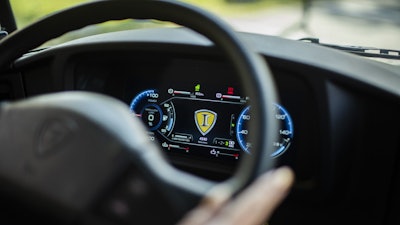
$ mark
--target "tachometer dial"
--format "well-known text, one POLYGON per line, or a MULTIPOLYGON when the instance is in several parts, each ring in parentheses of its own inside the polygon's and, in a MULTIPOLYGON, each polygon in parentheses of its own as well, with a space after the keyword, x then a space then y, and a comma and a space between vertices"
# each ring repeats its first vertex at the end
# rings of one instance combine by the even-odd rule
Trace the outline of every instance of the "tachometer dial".
POLYGON ((159 103, 159 95, 156 90, 152 89, 142 91, 142 92, 135 96, 130 105, 130 109, 136 116, 140 118, 149 129, 151 131, 155 131, 157 130, 164 135, 168 136, 173 127, 175 119, 175 112, 172 102, 167 102, 159 103))
MULTIPOLYGON (((279 129, 277 130, 278 136, 277 140, 272 143, 274 147, 274 150, 270 157, 277 157, 285 152, 289 147, 292 141, 293 137, 293 123, 291 118, 289 114, 285 108, 278 104, 274 104, 274 108, 273 109, 275 113, 274 115, 275 119, 279 121, 279 129)), ((248 126, 249 122, 251 118, 250 111, 250 106, 249 106, 242 110, 239 116, 236 127, 236 136, 241 149, 247 153, 251 153, 251 144, 248 140, 247 137, 249 133, 248 126)))

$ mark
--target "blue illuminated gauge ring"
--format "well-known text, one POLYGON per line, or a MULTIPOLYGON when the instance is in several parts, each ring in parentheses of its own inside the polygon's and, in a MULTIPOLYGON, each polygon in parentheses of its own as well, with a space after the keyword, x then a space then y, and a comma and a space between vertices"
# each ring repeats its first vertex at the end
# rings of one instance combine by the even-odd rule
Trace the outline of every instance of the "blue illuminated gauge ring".
MULTIPOLYGON (((278 104, 274 104, 274 117, 278 122, 279 126, 277 132, 278 135, 276 140, 272 143, 275 148, 270 156, 274 158, 279 156, 283 154, 290 146, 293 139, 293 123, 291 118, 287 110, 282 106, 278 104)), ((242 110, 237 121, 236 130, 236 134, 237 140, 242 150, 247 153, 251 154, 251 143, 247 141, 247 137, 249 133, 248 126, 249 122, 251 118, 250 113, 250 106, 249 106, 242 110)))
POLYGON ((131 112, 137 113, 136 112, 136 111, 139 106, 141 102, 146 102, 147 99, 155 96, 156 92, 154 89, 151 89, 140 92, 138 95, 137 94, 131 102, 130 107, 131 112))
POLYGON ((277 157, 281 155, 288 149, 292 142, 294 135, 294 131, 292 118, 291 117, 287 110, 282 106, 278 104, 274 104, 274 115, 276 120, 277 118, 279 126, 278 139, 277 141, 273 143, 274 147, 277 147, 271 155, 271 157, 277 157))
POLYGON ((131 112, 135 114, 135 116, 139 117, 149 129, 151 131, 157 130, 161 126, 162 122, 163 114, 162 109, 156 103, 151 103, 152 101, 156 102, 158 98, 158 94, 155 90, 147 90, 143 91, 136 96, 131 102, 130 107, 131 112))
POLYGON ((249 110, 250 112, 250 105, 243 110, 242 111, 239 116, 236 127, 236 134, 237 140, 242 150, 246 152, 246 153, 250 153, 251 145, 248 141, 247 143, 248 129, 248 123, 250 120, 250 115, 249 110))

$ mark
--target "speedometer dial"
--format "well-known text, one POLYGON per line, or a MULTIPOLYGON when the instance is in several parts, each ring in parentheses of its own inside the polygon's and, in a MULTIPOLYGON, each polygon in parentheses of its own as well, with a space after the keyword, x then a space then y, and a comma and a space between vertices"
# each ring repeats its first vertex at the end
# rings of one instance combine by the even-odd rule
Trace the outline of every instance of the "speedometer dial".
POLYGON ((248 106, 240 113, 237 124, 236 129, 236 134, 238 142, 243 151, 250 153, 251 148, 251 144, 248 140, 247 142, 247 137, 249 133, 248 126, 251 117, 250 114, 250 106, 248 106))
MULTIPOLYGON (((270 157, 277 157, 285 152, 289 147, 292 141, 293 137, 293 123, 291 118, 289 114, 286 109, 282 106, 278 104, 274 104, 274 116, 277 121, 278 119, 279 129, 277 132, 278 136, 277 140, 272 143, 274 147, 274 150, 270 157)), ((249 122, 251 118, 250 111, 250 106, 247 106, 240 114, 237 123, 236 130, 236 134, 238 142, 243 151, 248 152, 246 153, 251 153, 251 144, 248 140, 247 137, 249 133, 248 126, 249 122)))

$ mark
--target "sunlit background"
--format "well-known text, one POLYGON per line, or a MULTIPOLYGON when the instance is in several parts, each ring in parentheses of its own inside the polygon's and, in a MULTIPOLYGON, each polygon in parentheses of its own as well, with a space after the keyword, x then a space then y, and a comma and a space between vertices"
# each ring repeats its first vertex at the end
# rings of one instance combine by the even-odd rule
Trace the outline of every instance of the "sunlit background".
MULTIPOLYGON (((353 45, 384 48, 400 49, 400 0, 278 0, 186 0, 186 2, 197 5, 221 16, 237 30, 247 32, 252 32, 280 36, 285 38, 296 39, 307 37, 319 38, 321 42, 345 45, 353 45)), ((45 0, 28 1, 24 0, 10 0, 17 18, 17 26, 21 28, 50 13, 84 2, 83 0, 65 0, 61 1, 45 0)), ((119 30, 166 26, 171 24, 154 21, 128 21, 108 22, 97 26, 93 26, 74 32, 69 33, 58 39, 47 43, 49 45, 89 35, 119 30)))

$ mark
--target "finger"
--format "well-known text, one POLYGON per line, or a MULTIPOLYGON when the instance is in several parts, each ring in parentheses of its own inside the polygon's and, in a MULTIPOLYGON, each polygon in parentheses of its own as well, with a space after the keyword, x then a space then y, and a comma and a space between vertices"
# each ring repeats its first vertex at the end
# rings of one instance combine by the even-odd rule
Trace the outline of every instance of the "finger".
POLYGON ((220 224, 241 225, 258 225, 263 223, 272 215, 273 211, 286 196, 294 180, 294 175, 291 169, 283 167, 265 174, 260 177, 252 184, 240 194, 237 198, 232 201, 225 207, 213 218, 207 223, 208 225, 215 224, 222 225, 220 224))

